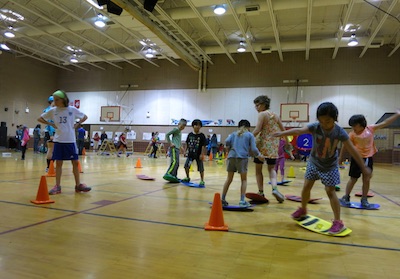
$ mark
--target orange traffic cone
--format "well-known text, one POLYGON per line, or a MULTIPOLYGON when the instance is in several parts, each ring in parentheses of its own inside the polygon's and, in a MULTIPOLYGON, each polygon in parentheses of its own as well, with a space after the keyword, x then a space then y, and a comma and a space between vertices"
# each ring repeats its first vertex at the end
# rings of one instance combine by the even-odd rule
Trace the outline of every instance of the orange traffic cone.
POLYGON ((209 160, 210 161, 212 161, 213 157, 212 153, 210 151, 209 160))
POLYGON ((43 204, 52 203, 56 202, 54 200, 50 200, 48 190, 46 178, 44 175, 40 177, 41 178, 37 194, 36 199, 37 200, 31 200, 32 203, 37 204, 43 204))
POLYGON ((141 162, 140 158, 138 158, 135 168, 142 168, 141 162))
POLYGON ((78 169, 79 173, 83 173, 82 167, 80 162, 78 159, 78 169))
POLYGON ((214 200, 212 206, 210 218, 208 223, 206 223, 204 229, 207 230, 228 231, 228 226, 224 222, 222 206, 221 198, 219 193, 215 193, 214 200))
POLYGON ((86 153, 85 147, 83 147, 82 152, 82 154, 83 156, 87 154, 86 153))
POLYGON ((46 176, 51 177, 55 177, 56 175, 54 167, 54 162, 55 161, 51 160, 49 166, 48 172, 47 172, 46 176))

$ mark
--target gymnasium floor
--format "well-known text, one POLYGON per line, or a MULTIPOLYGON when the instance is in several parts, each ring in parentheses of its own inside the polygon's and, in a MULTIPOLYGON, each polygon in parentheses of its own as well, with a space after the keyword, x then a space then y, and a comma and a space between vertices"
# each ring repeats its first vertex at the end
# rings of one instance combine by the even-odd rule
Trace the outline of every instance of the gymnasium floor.
MULTIPOLYGON (((61 195, 50 196, 56 203, 43 205, 33 205, 30 200, 35 200, 41 176, 45 174, 45 156, 28 150, 25 161, 20 161, 20 153, 12 153, 12 157, 0 157, 0 221, 0 278, 75 278, 213 278, 400 278, 400 238, 399 234, 400 218, 400 197, 398 177, 400 166, 376 163, 372 180, 372 189, 376 195, 370 201, 381 205, 380 210, 371 211, 342 208, 342 218, 347 226, 353 230, 351 235, 344 237, 325 236, 311 232, 297 225, 289 216, 300 204, 287 200, 280 205, 270 194, 270 185, 265 185, 270 204, 255 206, 253 212, 239 212, 223 211, 224 219, 229 227, 229 232, 205 231, 204 224, 209 220, 211 209, 209 204, 213 199, 215 193, 220 192, 226 176, 225 165, 205 161, 205 174, 206 188, 200 189, 166 183, 162 177, 168 166, 168 158, 151 159, 140 153, 129 157, 99 156, 91 152, 81 157, 82 181, 94 188, 90 193, 75 194, 72 168, 68 161, 64 163, 61 195), (143 181, 136 178, 137 173, 155 177, 156 181, 143 181), (140 158, 142 168, 134 168, 140 158)), ((311 197, 323 197, 319 204, 309 205, 309 213, 328 220, 332 218, 331 209, 322 185, 317 181, 311 197)), ((305 163, 296 161, 285 164, 294 167, 296 178, 287 186, 280 186, 279 190, 284 194, 300 194, 303 178, 305 163)), ((239 176, 235 175, 227 199, 232 205, 239 202, 239 176)), ((256 191, 253 163, 249 163, 248 191, 256 191)), ((338 197, 343 195, 343 188, 347 180, 347 170, 342 170, 342 191, 338 192, 338 197)), ((196 165, 191 175, 193 181, 200 181, 196 165)), ((48 189, 54 185, 55 177, 47 177, 48 189)), ((184 176, 183 164, 185 159, 181 157, 180 178, 184 176)), ((354 190, 361 189, 359 182, 354 190)))

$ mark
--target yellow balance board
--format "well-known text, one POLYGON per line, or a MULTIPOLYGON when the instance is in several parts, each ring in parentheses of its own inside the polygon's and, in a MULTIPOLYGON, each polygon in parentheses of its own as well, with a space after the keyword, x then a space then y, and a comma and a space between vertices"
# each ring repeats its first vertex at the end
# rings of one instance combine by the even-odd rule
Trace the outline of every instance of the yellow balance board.
POLYGON ((305 228, 314 232, 326 235, 335 236, 345 236, 351 233, 352 231, 351 229, 347 228, 343 231, 337 234, 332 234, 328 233, 328 231, 332 225, 332 223, 315 216, 311 215, 308 214, 306 218, 299 221, 296 221, 299 225, 305 228))

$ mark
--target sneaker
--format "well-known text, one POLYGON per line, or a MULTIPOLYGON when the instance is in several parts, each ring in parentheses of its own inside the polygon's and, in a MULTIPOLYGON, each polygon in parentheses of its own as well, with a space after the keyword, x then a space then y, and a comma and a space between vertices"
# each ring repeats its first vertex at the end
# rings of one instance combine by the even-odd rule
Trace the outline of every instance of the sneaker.
POLYGON ((200 181, 199 185, 201 186, 205 186, 205 182, 204 181, 200 181))
POLYGON ((225 207, 229 205, 229 204, 226 200, 222 199, 221 200, 222 206, 225 207))
POLYGON ((49 191, 49 195, 52 195, 61 194, 61 187, 62 186, 56 185, 49 191))
POLYGON ((164 175, 163 178, 164 179, 170 182, 175 183, 179 183, 180 181, 177 177, 167 173, 167 174, 164 175))
POLYGON ((49 169, 50 168, 46 168, 45 171, 47 173, 49 169))
POLYGON ((307 211, 300 207, 291 215, 294 220, 300 220, 306 217, 307 215, 307 211))
POLYGON ((344 206, 349 207, 350 205, 350 196, 348 195, 344 195, 343 197, 339 199, 340 204, 344 206))
POLYGON ((329 234, 337 234, 345 230, 346 228, 341 220, 333 220, 332 225, 330 229, 328 231, 329 234))
POLYGON ((79 184, 78 186, 75 186, 75 192, 87 192, 91 191, 91 187, 89 187, 85 184, 81 184, 83 183, 79 184))
POLYGON ((187 177, 181 180, 184 182, 190 182, 190 178, 189 177, 187 177))
POLYGON ((246 201, 240 201, 239 204, 240 207, 249 207, 252 205, 246 201))
POLYGON ((279 203, 282 203, 285 199, 285 197, 276 189, 275 188, 272 192, 272 195, 276 198, 279 203))
POLYGON ((265 197, 264 194, 264 192, 262 191, 258 191, 258 193, 257 194, 263 197, 265 197))
POLYGON ((369 208, 370 206, 370 205, 367 198, 361 198, 361 207, 364 208, 369 208))

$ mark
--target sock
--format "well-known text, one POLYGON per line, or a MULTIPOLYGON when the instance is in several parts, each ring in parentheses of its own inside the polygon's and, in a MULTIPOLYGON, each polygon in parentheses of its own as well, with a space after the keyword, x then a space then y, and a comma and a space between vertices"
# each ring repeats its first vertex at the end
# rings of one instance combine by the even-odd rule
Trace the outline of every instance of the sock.
POLYGON ((227 195, 222 195, 222 200, 225 200, 226 196, 227 195))
POLYGON ((243 201, 245 200, 245 195, 241 195, 241 199, 240 197, 241 201, 243 201))

